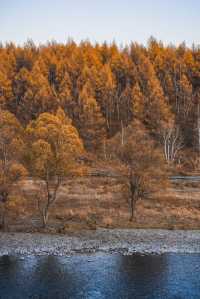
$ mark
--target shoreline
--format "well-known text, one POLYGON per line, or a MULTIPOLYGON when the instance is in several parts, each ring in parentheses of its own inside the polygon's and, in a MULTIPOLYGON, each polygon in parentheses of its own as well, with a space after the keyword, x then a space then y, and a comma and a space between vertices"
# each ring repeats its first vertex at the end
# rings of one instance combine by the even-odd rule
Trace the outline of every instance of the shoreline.
POLYGON ((126 255, 135 253, 148 254, 177 253, 200 253, 200 230, 194 231, 190 231, 178 230, 174 231, 157 229, 115 229, 111 230, 103 229, 99 229, 95 231, 83 231, 74 233, 74 235, 55 235, 36 233, 8 233, 0 232, 0 256, 7 255, 50 255, 65 256, 77 254, 102 253, 118 253, 126 255))

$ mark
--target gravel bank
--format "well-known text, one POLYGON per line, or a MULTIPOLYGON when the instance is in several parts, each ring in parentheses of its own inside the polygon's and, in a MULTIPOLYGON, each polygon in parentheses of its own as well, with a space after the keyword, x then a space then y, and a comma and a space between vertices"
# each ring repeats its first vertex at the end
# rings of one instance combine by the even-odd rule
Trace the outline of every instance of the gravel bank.
POLYGON ((168 252, 191 253, 200 253, 200 231, 187 231, 179 230, 175 231, 161 230, 143 230, 125 229, 121 230, 117 229, 113 230, 107 230, 99 229, 95 231, 86 231, 77 233, 73 236, 69 235, 53 235, 34 233, 35 234, 25 233, 0 233, 0 256, 5 255, 13 255, 17 254, 28 255, 70 255, 78 253, 92 253, 97 252, 131 254, 135 252, 146 253, 159 253, 157 254, 168 252))

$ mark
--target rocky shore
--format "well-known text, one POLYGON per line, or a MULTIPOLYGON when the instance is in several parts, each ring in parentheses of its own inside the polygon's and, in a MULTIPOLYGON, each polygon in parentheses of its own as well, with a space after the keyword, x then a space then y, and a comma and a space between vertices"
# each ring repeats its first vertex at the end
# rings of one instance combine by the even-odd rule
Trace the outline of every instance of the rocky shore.
POLYGON ((148 253, 155 253, 159 254, 167 252, 192 253, 200 253, 200 231, 187 231, 179 230, 175 231, 161 230, 143 230, 125 229, 121 230, 117 229, 113 230, 105 230, 99 229, 95 231, 86 231, 78 232, 72 235, 50 235, 37 233, 33 234, 27 233, 0 233, 0 256, 5 255, 62 255, 70 255, 78 253, 95 253, 97 252, 131 254, 137 252, 145 254, 148 253))

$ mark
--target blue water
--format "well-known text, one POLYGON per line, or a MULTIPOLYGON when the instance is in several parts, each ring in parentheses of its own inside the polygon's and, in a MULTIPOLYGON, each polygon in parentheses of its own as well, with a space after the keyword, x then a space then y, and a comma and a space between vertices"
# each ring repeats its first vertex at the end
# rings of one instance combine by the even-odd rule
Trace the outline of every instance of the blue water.
POLYGON ((139 298, 158 299, 200 299, 200 254, 178 254, 146 255, 144 256, 137 254, 130 256, 98 254, 92 255, 84 255, 69 257, 61 257, 47 256, 43 257, 29 256, 23 258, 11 256, 5 256, 0 258, 0 299, 44 299, 48 298, 57 299, 118 299, 135 299, 139 298))

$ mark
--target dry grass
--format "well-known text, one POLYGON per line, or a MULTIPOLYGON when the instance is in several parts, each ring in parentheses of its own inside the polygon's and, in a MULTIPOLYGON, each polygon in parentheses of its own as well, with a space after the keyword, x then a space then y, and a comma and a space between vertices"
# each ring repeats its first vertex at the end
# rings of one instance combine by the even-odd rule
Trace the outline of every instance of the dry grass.
MULTIPOLYGON (((111 227, 156 228, 163 228, 174 229, 178 228, 189 229, 193 229, 200 228, 200 189, 195 186, 191 186, 177 185, 167 190, 164 190, 154 195, 150 198, 137 203, 135 214, 135 218, 133 222, 129 222, 129 205, 127 196, 122 192, 123 186, 121 182, 116 178, 94 177, 83 177, 79 179, 76 178, 66 181, 60 189, 58 199, 54 206, 51 207, 49 223, 49 227, 53 228, 59 231, 89 228, 93 229, 97 227, 111 227)), ((39 225, 39 218, 35 196, 38 187, 30 180, 21 182, 20 190, 17 185, 12 197, 16 204, 9 206, 8 217, 8 222, 11 230, 23 230, 26 228, 30 231, 34 226, 36 230, 39 225)))

